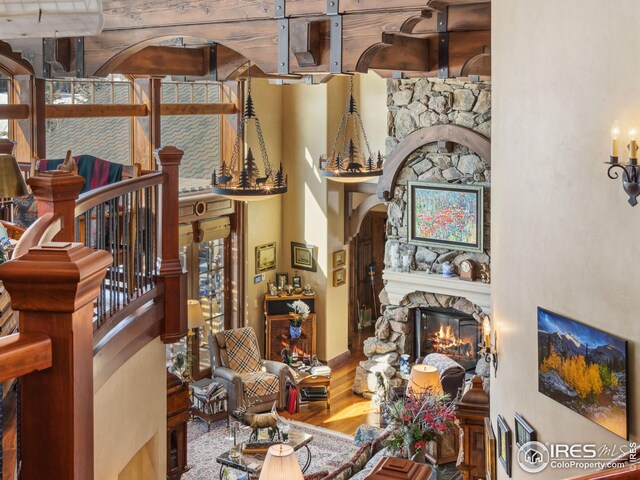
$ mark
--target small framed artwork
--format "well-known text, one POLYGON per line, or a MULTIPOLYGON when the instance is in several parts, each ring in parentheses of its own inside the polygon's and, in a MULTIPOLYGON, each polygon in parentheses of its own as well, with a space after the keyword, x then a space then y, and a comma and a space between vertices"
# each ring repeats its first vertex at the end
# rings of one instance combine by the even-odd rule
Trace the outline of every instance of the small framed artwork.
POLYGON ((485 430, 484 428, 485 451, 486 480, 496 480, 496 440, 490 418, 486 417, 484 420, 485 430))
POLYGON ((276 286, 278 290, 283 290, 284 286, 288 284, 288 273, 276 273, 276 286))
POLYGON ((497 419, 498 436, 497 437, 497 455, 508 476, 511 477, 512 473, 511 469, 512 455, 512 433, 509 427, 503 417, 499 415, 497 419))
POLYGON ((516 446, 518 449, 528 442, 537 441, 537 436, 535 430, 531 426, 520 414, 516 412, 515 415, 515 434, 516 446))
POLYGON ((261 273, 267 271, 272 270, 276 268, 276 242, 272 243, 256 246, 256 273, 261 273))
POLYGON ((291 242, 291 266, 293 269, 297 269, 315 272, 317 269, 316 257, 317 257, 317 246, 296 242, 291 242))
POLYGON ((337 268, 345 266, 346 262, 346 250, 341 250, 333 253, 333 268, 337 268))
POLYGON ((472 252, 483 252, 484 220, 484 187, 471 185, 458 185, 422 182, 408 182, 408 205, 408 242, 412 244, 472 252))
POLYGON ((270 281, 269 283, 268 281, 268 293, 273 296, 277 295, 277 290, 275 282, 270 281))
POLYGON ((295 289, 302 288, 302 281, 300 276, 296 275, 292 277, 292 285, 294 288, 295 289))
POLYGON ((333 286, 336 287, 340 286, 346 283, 346 270, 345 268, 341 268, 336 270, 333 272, 333 286))

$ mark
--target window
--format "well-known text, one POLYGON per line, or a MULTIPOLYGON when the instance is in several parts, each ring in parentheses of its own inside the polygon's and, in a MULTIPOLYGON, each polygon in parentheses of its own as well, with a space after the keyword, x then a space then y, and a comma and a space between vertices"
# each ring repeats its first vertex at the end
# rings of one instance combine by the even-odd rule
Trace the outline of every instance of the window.
MULTIPOLYGON (((104 117, 100 118, 61 118, 47 119, 46 128, 47 158, 63 158, 67 150, 72 150, 73 155, 89 154, 107 160, 127 165, 131 165, 132 133, 132 117, 104 117)), ((124 75, 111 75, 104 79, 81 79, 47 80, 45 99, 47 104, 131 104, 133 96, 133 83, 124 75)))
MULTIPOLYGON (((180 167, 180 187, 182 191, 189 191, 193 189, 201 189, 210 186, 213 170, 219 165, 220 153, 220 115, 163 115, 161 122, 161 136, 163 145, 174 145, 186 151, 180 167)), ((162 103, 174 104, 219 103, 221 99, 221 84, 214 82, 180 82, 167 79, 162 81, 162 103)))
MULTIPOLYGON (((10 104, 11 90, 11 77, 0 69, 0 104, 5 105, 10 104)), ((0 138, 10 138, 10 121, 7 119, 0 119, 0 138)))

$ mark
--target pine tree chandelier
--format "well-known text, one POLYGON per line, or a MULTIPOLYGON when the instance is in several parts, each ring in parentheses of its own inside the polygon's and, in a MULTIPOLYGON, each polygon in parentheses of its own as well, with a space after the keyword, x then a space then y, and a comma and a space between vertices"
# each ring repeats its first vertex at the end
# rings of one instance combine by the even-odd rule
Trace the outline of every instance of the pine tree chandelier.
POLYGON ((247 97, 242 119, 233 149, 231 158, 229 163, 223 160, 218 172, 214 169, 212 176, 212 192, 239 201, 254 201, 265 200, 279 194, 286 193, 288 179, 284 174, 281 162, 278 171, 274 171, 268 159, 268 155, 259 120, 256 114, 251 93, 251 76, 249 67, 248 76, 247 97), (264 170, 264 177, 260 172, 251 148, 248 148, 241 170, 236 168, 237 162, 240 156, 240 150, 241 144, 244 140, 244 133, 250 121, 254 124, 259 142, 264 170))
POLYGON ((353 77, 350 77, 350 93, 344 113, 341 119, 331 153, 328 159, 325 155, 320 157, 319 166, 321 174, 331 180, 344 183, 357 183, 375 178, 383 173, 383 158, 378 150, 377 158, 373 156, 353 94, 353 77), (366 152, 362 150, 360 139, 362 135, 366 152))

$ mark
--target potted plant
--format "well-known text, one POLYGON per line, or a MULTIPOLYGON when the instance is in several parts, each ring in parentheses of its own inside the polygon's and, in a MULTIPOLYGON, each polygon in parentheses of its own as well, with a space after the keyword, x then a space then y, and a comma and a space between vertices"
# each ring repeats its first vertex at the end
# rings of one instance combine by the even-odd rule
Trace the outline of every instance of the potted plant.
POLYGON ((190 352, 179 352, 172 359, 170 371, 177 375, 185 381, 191 382, 192 378, 192 367, 196 358, 194 354, 190 352))
POLYGON ((438 435, 452 431, 455 427, 454 405, 448 401, 448 396, 435 394, 431 389, 424 392, 414 393, 410 387, 403 399, 387 404, 387 410, 390 423, 397 427, 386 441, 386 445, 393 451, 415 461, 424 462, 426 445, 438 435))
POLYGON ((303 322, 307 319, 310 312, 310 308, 303 300, 297 300, 291 304, 287 304, 294 311, 289 313, 290 317, 289 321, 290 325, 289 330, 291 340, 300 338, 301 334, 301 330, 303 322))

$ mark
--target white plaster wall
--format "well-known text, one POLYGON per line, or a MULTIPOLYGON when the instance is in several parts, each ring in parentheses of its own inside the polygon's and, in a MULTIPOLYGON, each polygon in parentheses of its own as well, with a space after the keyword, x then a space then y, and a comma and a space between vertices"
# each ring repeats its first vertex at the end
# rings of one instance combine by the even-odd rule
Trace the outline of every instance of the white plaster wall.
MULTIPOLYGON (((532 424, 543 442, 590 442, 622 445, 625 441, 538 392, 537 365, 536 306, 544 307, 630 340, 630 361, 631 439, 640 440, 638 409, 640 396, 638 344, 640 337, 638 285, 640 281, 640 207, 629 207, 619 181, 608 180, 604 162, 609 156, 609 131, 614 119, 626 126, 633 118, 640 120, 640 75, 638 23, 640 3, 635 0, 617 0, 604 3, 594 0, 492 0, 493 113, 492 244, 493 315, 498 334, 499 366, 497 380, 492 379, 491 412, 494 428, 497 414, 503 415, 513 430, 515 410, 532 424)), ((559 479, 585 472, 549 470, 534 476, 525 473, 514 463, 513 478, 559 479)), ((499 480, 508 478, 498 464, 499 480)))

